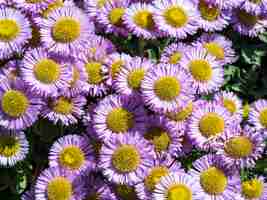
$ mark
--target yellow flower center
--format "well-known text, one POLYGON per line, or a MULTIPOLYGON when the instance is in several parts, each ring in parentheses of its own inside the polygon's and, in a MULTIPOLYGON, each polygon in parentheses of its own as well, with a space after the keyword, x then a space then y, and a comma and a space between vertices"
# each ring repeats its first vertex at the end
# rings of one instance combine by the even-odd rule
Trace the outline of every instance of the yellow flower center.
POLYGON ((29 102, 27 97, 21 92, 16 90, 10 90, 6 92, 5 92, 3 96, 2 95, 1 106, 3 110, 8 116, 16 118, 22 116, 27 110, 29 106, 29 102))
POLYGON ((72 170, 75 170, 80 168, 84 162, 85 159, 84 154, 81 149, 75 146, 69 146, 65 148, 60 152, 59 159, 61 165, 68 168, 72 170))
POLYGON ((60 68, 59 64, 58 64, 54 61, 50 59, 42 59, 35 65, 33 70, 34 72, 34 74, 37 80, 45 84, 49 84, 53 83, 59 79, 60 75, 60 68))
POLYGON ((263 127, 267 128, 267 108, 266 108, 260 112, 259 119, 260 122, 263 127))
POLYGON ((166 76, 159 79, 154 83, 154 90, 156 95, 162 100, 167 101, 171 101, 175 99, 180 93, 181 87, 180 82, 174 77, 170 76, 166 76))
POLYGON ((58 8, 60 8, 64 6, 64 4, 62 0, 57 0, 49 4, 45 10, 43 11, 42 11, 41 15, 45 18, 47 18, 51 12, 58 8))
POLYGON ((168 24, 176 28, 180 28, 184 26, 187 22, 188 21, 188 17, 187 14, 183 8, 179 7, 169 7, 164 13, 164 17, 168 24))
POLYGON ((69 43, 75 41, 80 35, 81 31, 80 22, 70 17, 63 17, 57 21, 54 25, 52 29, 52 36, 55 41, 61 43, 69 43))
POLYGON ((185 108, 180 111, 176 113, 168 113, 167 116, 169 118, 172 120, 177 121, 177 122, 186 120, 192 113, 193 111, 193 104, 191 101, 185 108))
POLYGON ((71 113, 73 108, 73 104, 72 104, 71 100, 64 97, 60 97, 57 101, 56 99, 55 105, 54 103, 52 110, 53 109, 54 112, 61 114, 66 115, 71 113))
POLYGON ((120 70, 123 66, 124 65, 124 61, 122 60, 118 60, 114 62, 111 64, 111 75, 113 79, 116 78, 116 77, 120 70))
POLYGON ((117 185, 115 188, 117 196, 121 199, 126 200, 126 199, 129 200, 137 200, 138 198, 135 191, 133 187, 126 185, 117 185))
POLYGON ((134 146, 130 145, 122 145, 115 150, 112 156, 112 164, 116 170, 117 170, 121 173, 128 173, 133 171, 137 169, 140 163, 140 156, 138 151, 134 146))
POLYGON ((132 113, 127 110, 123 108, 116 108, 114 109, 108 113, 106 121, 107 125, 107 127, 111 130, 116 133, 121 133, 126 132, 130 129, 134 127, 135 122, 133 113, 132 113))
POLYGON ((90 84, 94 84, 97 85, 101 83, 103 79, 102 68, 102 64, 98 62, 90 62, 85 65, 86 71, 88 75, 88 81, 90 84))
POLYGON ((222 170, 219 169, 215 167, 211 167, 201 173, 200 178, 200 182, 203 189, 208 193, 213 195, 217 195, 222 193, 225 189, 227 185, 227 178, 222 170))
POLYGON ((220 12, 221 12, 219 8, 208 4, 208 3, 205 2, 205 0, 200 0, 199 5, 198 5, 202 18, 208 21, 213 21, 217 20, 218 16, 219 18, 220 12))
POLYGON ((210 80, 211 80, 212 76, 212 69, 210 64, 206 60, 202 60, 201 59, 197 60, 192 60, 189 64, 189 69, 191 73, 194 78, 195 79, 202 82, 206 82, 210 80))
POLYGON ((149 129, 145 135, 145 139, 150 140, 154 145, 156 151, 160 152, 168 149, 168 147, 171 141, 169 136, 167 132, 163 129, 159 127, 153 127, 149 129))
POLYGON ((231 157, 236 158, 241 158, 249 156, 252 152, 253 148, 253 145, 251 141, 247 137, 243 136, 238 136, 240 137, 235 137, 228 140, 226 143, 224 148, 226 153, 230 155, 231 157))
POLYGON ((47 187, 47 192, 48 200, 70 200, 72 195, 72 186, 71 182, 67 179, 63 177, 57 177, 50 181, 50 182, 47 187))
POLYGON ((172 64, 179 64, 177 63, 181 60, 182 54, 180 52, 176 52, 172 54, 169 59, 169 63, 172 64))
POLYGON ((192 193, 191 189, 187 186, 183 184, 175 184, 169 188, 167 194, 167 200, 192 200, 192 193))
POLYGON ((207 51, 212 55, 216 57, 216 59, 221 60, 223 60, 225 56, 224 54, 224 50, 218 43, 214 42, 208 42, 210 43, 205 43, 204 46, 207 51))
POLYGON ((258 16, 256 16, 243 10, 238 10, 237 16, 242 24, 246 25, 247 26, 252 26, 252 27, 256 24, 258 20, 258 16))
POLYGON ((230 113, 234 114, 236 111, 237 110, 235 102, 229 99, 224 99, 223 102, 224 106, 230 113))
POLYGON ((145 186, 148 190, 152 192, 155 188, 156 184, 159 183, 160 178, 168 174, 169 172, 168 168, 167 168, 163 166, 160 166, 156 167, 152 168, 152 169, 149 174, 145 179, 144 182, 145 186))
POLYGON ((257 179, 251 179, 253 180, 246 181, 242 183, 242 194, 246 197, 244 198, 251 199, 257 199, 261 197, 263 193, 264 187, 263 182, 257 179))
POLYGON ((123 14, 124 16, 125 10, 124 8, 115 8, 111 10, 109 14, 109 19, 111 23, 112 24, 117 26, 121 26, 123 21, 122 18, 123 14))
POLYGON ((0 155, 6 157, 10 157, 14 156, 18 153, 20 149, 20 145, 18 140, 16 138, 9 136, 0 136, 0 155))
POLYGON ((210 113, 205 114, 200 120, 199 123, 199 127, 200 131, 203 136, 208 138, 216 135, 223 132, 224 131, 224 127, 225 125, 224 120, 222 117, 215 113, 210 112, 210 113))
POLYGON ((154 23, 153 19, 152 14, 150 11, 146 10, 140 10, 140 11, 136 13, 133 17, 133 19, 134 23, 141 27, 141 28, 148 29, 150 30, 154 28, 154 23))
POLYGON ((0 41, 7 42, 11 41, 17 37, 20 32, 20 27, 16 21, 9 19, 0 19, 0 41))
POLYGON ((128 78, 127 76, 127 80, 129 87, 135 90, 139 90, 141 85, 141 83, 144 78, 145 74, 145 70, 143 69, 137 69, 129 73, 128 78))

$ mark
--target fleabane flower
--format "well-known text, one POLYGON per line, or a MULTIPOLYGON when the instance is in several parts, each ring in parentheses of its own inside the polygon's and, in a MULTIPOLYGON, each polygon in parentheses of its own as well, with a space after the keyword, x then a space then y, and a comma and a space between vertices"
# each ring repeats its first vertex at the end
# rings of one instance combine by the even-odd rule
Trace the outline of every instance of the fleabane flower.
POLYGON ((248 121, 254 126, 258 129, 261 130, 266 130, 267 128, 267 101, 263 99, 260 99, 256 101, 250 106, 250 113, 249 111, 248 121))

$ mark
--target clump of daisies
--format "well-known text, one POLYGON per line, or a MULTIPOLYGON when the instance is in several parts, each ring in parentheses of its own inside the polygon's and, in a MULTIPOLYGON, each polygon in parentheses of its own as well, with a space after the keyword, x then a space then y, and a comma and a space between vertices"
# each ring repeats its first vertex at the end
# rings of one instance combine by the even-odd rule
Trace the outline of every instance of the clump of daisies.
MULTIPOLYGON (((249 105, 244 103, 236 93, 221 88, 224 84, 225 66, 234 63, 238 60, 238 55, 231 40, 224 34, 229 26, 245 38, 257 37, 267 28, 267 0, 212 1, 208 0, 148 0, 144 1, 122 0, 86 0, 82 1, 60 0, 0 0, 0 165, 3 169, 27 164, 33 149, 36 127, 45 122, 61 130, 60 135, 54 135, 47 153, 47 166, 33 167, 35 174, 33 182, 21 196, 21 200, 199 200, 267 200, 267 182, 263 176, 241 176, 241 172, 252 170, 256 166, 256 162, 264 156, 267 125, 267 99, 259 99, 249 105), (152 43, 164 38, 172 38, 161 50, 157 60, 151 59, 142 50, 147 40, 152 43), (132 37, 138 39, 138 44, 141 50, 138 55, 131 51, 123 52, 124 48, 108 39, 123 40, 132 37), (183 163, 190 159, 189 167, 183 163)), ((52 133, 46 132, 42 136, 49 140, 52 133)), ((46 145, 40 142, 41 147, 46 145)))

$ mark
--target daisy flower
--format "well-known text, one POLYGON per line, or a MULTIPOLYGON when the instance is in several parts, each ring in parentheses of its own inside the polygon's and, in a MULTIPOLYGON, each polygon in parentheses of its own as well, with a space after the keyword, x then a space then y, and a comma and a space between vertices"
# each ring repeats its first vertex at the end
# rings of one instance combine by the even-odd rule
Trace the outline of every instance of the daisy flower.
POLYGON ((222 156, 222 160, 229 166, 229 170, 235 168, 239 170, 241 168, 250 168, 255 165, 255 161, 261 157, 264 151, 265 144, 264 139, 261 132, 256 131, 254 128, 247 126, 243 129, 239 127, 228 130, 221 136, 219 141, 217 145, 217 154, 222 156))
POLYGON ((4 7, 0 7, 0 60, 5 59, 11 57, 13 53, 21 53, 23 47, 28 41, 31 37, 31 32, 30 23, 26 16, 19 11, 12 8, 4 7))
POLYGON ((11 85, 8 80, 1 80, 0 85, 0 125, 8 129, 23 129, 31 126, 38 118, 39 113, 41 109, 42 105, 41 99, 32 95, 21 80, 17 80, 16 82, 11 85))
POLYGON ((195 183, 199 185, 201 189, 198 189, 197 198, 208 200, 218 199, 219 200, 240 200, 242 199, 237 192, 241 190, 241 182, 239 174, 236 173, 232 174, 225 168, 224 164, 220 161, 219 157, 211 154, 209 154, 200 158, 193 163, 193 168, 189 172, 189 174, 196 178, 195 183))
POLYGON ((137 131, 141 133, 145 130, 146 114, 143 106, 140 102, 139 98, 124 96, 111 95, 100 101, 94 111, 93 120, 93 126, 97 134, 100 139, 108 139, 112 135, 124 134, 124 133, 137 131))
POLYGON ((31 15, 40 13, 41 11, 46 9, 48 5, 56 1, 57 0, 12 0, 17 8, 21 9, 21 10, 30 14, 32 14, 31 15))
POLYGON ((169 154, 175 156, 177 152, 181 150, 181 146, 182 136, 168 121, 165 117, 158 115, 151 115, 147 120, 147 127, 145 132, 144 133, 144 138, 150 142, 154 147, 156 153, 163 154, 169 154))
POLYGON ((172 172, 165 176, 160 179, 158 184, 155 187, 155 189, 153 193, 153 200, 174 200, 178 198, 185 200, 192 200, 190 199, 199 200, 204 199, 202 195, 198 194, 201 189, 197 182, 196 178, 189 175, 185 173, 179 172, 172 172))
POLYGON ((248 121, 254 126, 258 129, 267 129, 267 100, 261 99, 260 99, 256 101, 250 106, 250 109, 248 121))
POLYGON ((152 192, 154 191, 155 187, 159 182, 161 178, 162 177, 167 175, 172 172, 176 172, 180 171, 181 172, 182 170, 179 162, 176 161, 168 155, 166 156, 161 156, 153 159, 153 164, 150 168, 143 181, 135 186, 136 191, 139 198, 139 199, 146 200, 151 200, 152 198, 152 192))
POLYGON ((82 180, 81 182, 81 179, 75 175, 69 174, 68 171, 55 167, 50 167, 41 172, 39 176, 36 181, 35 188, 35 199, 42 200, 56 200, 60 199, 69 200, 82 200, 85 195, 84 188, 84 184, 82 180))
POLYGON ((175 111, 179 108, 185 107, 190 100, 192 99, 192 95, 194 92, 191 87, 192 83, 191 79, 188 73, 183 69, 179 67, 174 66, 167 64, 159 64, 147 72, 143 81, 142 82, 141 89, 143 97, 144 103, 152 110, 158 112, 165 112, 163 113, 175 111))
POLYGON ((91 148, 89 140, 86 136, 74 135, 67 135, 58 139, 52 146, 49 153, 49 166, 52 167, 56 167, 63 168, 70 171, 72 173, 81 173, 82 171, 94 169, 95 167, 95 160, 92 147, 91 148))
POLYGON ((44 49, 40 48, 27 51, 22 61, 21 74, 22 78, 25 82, 36 95, 47 96, 58 96, 59 89, 68 87, 71 79, 72 74, 67 65, 65 64, 63 59, 60 59, 47 53, 44 49))
POLYGON ((188 135, 192 142, 197 148, 201 149, 206 150, 210 148, 213 148, 216 143, 216 140, 228 129, 232 127, 232 119, 227 109, 220 105, 214 102, 212 103, 209 102, 200 106, 194 110, 190 119, 188 123, 188 131, 189 131, 188 135))
POLYGON ((152 159, 155 155, 151 145, 137 134, 129 134, 124 135, 119 135, 110 138, 105 141, 101 149, 99 164, 99 167, 104 171, 102 171, 109 181, 122 184, 127 184, 131 185, 143 180, 145 174, 151 164, 152 159))
POLYGON ((255 178, 242 182, 242 195, 245 199, 246 200, 266 200, 267 198, 267 185, 264 181, 264 177, 257 177, 259 178, 255 178))
POLYGON ((206 49, 208 53, 217 58, 215 59, 222 64, 222 65, 234 63, 237 59, 236 53, 232 47, 232 41, 231 41, 222 35, 215 33, 211 34, 205 33, 203 33, 199 39, 198 38, 197 42, 193 43, 194 46, 201 46, 206 49))
POLYGON ((198 27, 198 23, 197 22, 199 18, 196 7, 192 1, 180 0, 169 0, 167 1, 157 0, 152 3, 155 7, 154 21, 159 30, 163 31, 165 33, 169 36, 174 37, 181 39, 185 39, 188 35, 192 35, 197 32, 198 27))
POLYGON ((218 1, 216 2, 208 0, 198 0, 197 3, 198 10, 200 14, 200 19, 198 20, 199 26, 207 32, 213 31, 219 31, 225 28, 229 23, 231 19, 231 12, 227 9, 223 9, 223 1, 218 1))
POLYGON ((129 31, 138 37, 142 37, 146 39, 155 39, 157 35, 157 31, 155 28, 155 22, 153 18, 154 11, 154 7, 152 5, 145 3, 138 2, 136 3, 132 3, 125 11, 123 18, 125 24, 129 31))
POLYGON ((144 79, 145 75, 149 69, 153 67, 155 65, 149 60, 144 58, 138 57, 134 57, 128 62, 123 66, 118 74, 116 79, 114 82, 114 88, 117 93, 124 95, 129 95, 140 94, 140 92, 141 84, 144 79))
POLYGON ((201 47, 193 47, 185 53, 183 57, 180 62, 180 65, 184 68, 189 71, 190 76, 193 81, 192 87, 196 90, 198 94, 207 93, 215 91, 219 89, 222 85, 224 81, 224 76, 223 78, 224 72, 222 66, 216 59, 217 58, 207 53, 207 52, 208 51, 201 47))
POLYGON ((19 162, 25 159, 28 153, 29 149, 29 145, 27 139, 25 135, 22 131, 10 131, 0 128, 1 133, 0 136, 0 166, 7 167, 12 167, 18 163, 19 162))
POLYGON ((189 46, 185 44, 180 42, 181 43, 173 43, 166 47, 164 49, 161 55, 160 62, 163 63, 167 63, 175 65, 175 64, 179 64, 181 59, 186 51, 187 51, 188 47, 189 46))
POLYGON ((216 94, 215 93, 214 99, 217 103, 226 108, 230 113, 233 118, 236 122, 241 122, 242 120, 243 111, 242 106, 242 102, 237 95, 232 92, 222 91, 216 94))
POLYGON ((89 36, 94 32, 94 27, 87 18, 87 17, 80 9, 73 6, 65 6, 55 10, 51 12, 47 18, 42 20, 41 27, 41 40, 43 44, 48 50, 50 52, 61 54, 65 56, 70 56, 74 53, 78 53, 81 49, 85 48, 85 45, 89 36))
POLYGON ((41 116, 48 119, 54 123, 55 125, 59 122, 67 126, 71 124, 74 124, 78 122, 77 117, 79 120, 84 113, 83 106, 85 106, 86 102, 87 102, 85 97, 80 95, 81 96, 77 95, 76 97, 71 97, 61 96, 54 98, 49 98, 47 99, 42 111, 41 112, 41 116))

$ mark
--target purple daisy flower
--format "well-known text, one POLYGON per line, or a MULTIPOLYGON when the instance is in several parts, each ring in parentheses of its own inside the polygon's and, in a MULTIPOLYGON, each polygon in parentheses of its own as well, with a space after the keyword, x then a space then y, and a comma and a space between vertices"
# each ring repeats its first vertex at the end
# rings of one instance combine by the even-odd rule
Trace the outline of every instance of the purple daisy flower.
POLYGON ((189 46, 183 43, 179 42, 180 43, 173 43, 166 47, 164 49, 161 55, 160 62, 165 63, 171 64, 176 65, 174 64, 179 64, 181 59, 186 51, 187 51, 188 47, 189 46))
POLYGON ((114 137, 107 139, 101 149, 99 164, 99 167, 103 170, 103 174, 107 177, 108 180, 116 183, 133 185, 143 180, 145 174, 151 165, 152 160, 155 156, 152 146, 146 141, 137 134, 126 134, 124 135, 118 135, 114 137))
POLYGON ((30 88, 35 94, 47 97, 48 96, 58 96, 59 89, 68 87, 72 76, 71 72, 64 62, 64 60, 49 54, 42 48, 37 48, 39 49, 34 49, 27 52, 26 53, 22 61, 21 74, 22 78, 30 88))
POLYGON ((180 65, 184 68, 189 71, 190 76, 193 81, 192 87, 196 90, 198 94, 207 93, 215 91, 219 89, 222 85, 224 81, 224 72, 221 64, 217 61, 215 57, 209 54, 207 54, 207 52, 204 48, 200 47, 192 47, 191 49, 186 52, 180 62, 180 65))
POLYGON ((192 1, 180 0, 171 0, 165 1, 157 0, 153 2, 153 4, 155 6, 155 10, 154 19, 157 28, 165 33, 169 36, 174 37, 181 39, 185 39, 188 35, 192 35, 197 32, 198 27, 198 23, 197 22, 199 18, 199 16, 196 7, 193 3, 192 1))
POLYGON ((80 9, 73 6, 65 6, 55 10, 51 12, 47 18, 42 20, 41 27, 41 39, 44 45, 48 50, 50 52, 61 54, 65 56, 70 56, 74 53, 78 53, 81 49, 86 48, 85 43, 86 45, 88 37, 94 32, 94 26, 88 21, 87 17, 80 9))
POLYGON ((183 69, 177 66, 166 64, 159 64, 147 72, 143 81, 142 82, 141 89, 143 97, 145 103, 151 110, 162 113, 171 112, 178 110, 180 108, 185 107, 188 103, 193 97, 194 92, 191 87, 192 83, 191 79, 188 73, 183 69))
POLYGON ((215 59, 220 62, 223 65, 227 64, 231 64, 235 62, 238 58, 233 48, 232 47, 232 41, 231 41, 224 36, 216 33, 211 34, 205 33, 201 35, 201 37, 197 40, 198 41, 192 44, 195 46, 201 46, 206 49, 208 53, 217 58, 215 59))
POLYGON ((132 33, 138 37, 142 37, 146 39, 155 39, 158 34, 157 32, 158 32, 155 28, 155 22, 153 18, 154 11, 155 11, 154 7, 150 4, 138 2, 136 3, 132 3, 125 11, 125 13, 123 17, 124 22, 126 26, 132 33))
POLYGON ((17 8, 21 9, 23 11, 28 13, 32 15, 33 14, 37 14, 46 9, 48 5, 56 1, 56 0, 24 0, 12 0, 17 8))
POLYGON ((41 99, 32 95, 27 89, 22 81, 18 80, 11 85, 8 80, 1 80, 0 85, 0 103, 1 101, 0 110, 0 125, 8 129, 22 129, 26 128, 30 126, 38 119, 38 115, 41 109, 42 105, 41 99))
POLYGON ((29 145, 27 139, 25 135, 22 131, 18 132, 19 131, 11 131, 0 128, 1 133, 0 136, 0 166, 7 167, 12 167, 18 163, 19 162, 25 159, 28 153, 29 149, 29 145))
POLYGON ((43 171, 42 172, 39 176, 36 181, 35 188, 35 199, 42 200, 53 200, 60 199, 77 200, 81 200, 85 196, 84 185, 84 184, 80 177, 73 174, 68 173, 68 171, 61 169, 63 168, 51 167, 53 168, 48 168, 43 171))
POLYGON ((0 7, 0 60, 5 59, 11 57, 13 53, 21 53, 23 47, 28 41, 31 37, 31 29, 29 20, 19 11, 12 8, 4 7, 0 7))
POLYGON ((163 156, 159 157, 153 159, 153 164, 150 168, 143 181, 135 186, 136 191, 139 198, 139 199, 146 200, 151 200, 152 198, 152 193, 155 188, 155 187, 159 182, 161 177, 165 176, 172 172, 182 172, 181 166, 179 162, 176 161, 168 155, 167 156, 163 156))
POLYGON ((114 82, 114 88, 117 93, 124 95, 136 95, 140 94, 140 92, 141 84, 144 79, 145 75, 150 68, 153 68, 154 64, 149 60, 144 58, 138 57, 134 57, 122 67, 115 81, 114 82))
POLYGON ((200 14, 200 18, 198 21, 200 28, 204 29, 206 32, 215 31, 219 31, 225 28, 229 23, 231 19, 231 12, 227 9, 223 9, 223 1, 219 1, 201 0, 197 0, 198 10, 200 14))
POLYGON ((251 37, 257 37, 259 34, 264 32, 266 27, 267 27, 267 20, 265 16, 263 16, 247 12, 246 10, 242 9, 238 8, 240 9, 234 9, 233 12, 232 23, 233 29, 243 35, 251 37))
POLYGON ((143 106, 140 102, 139 98, 124 96, 111 95, 107 97, 101 101, 99 103, 94 111, 93 120, 93 126, 97 134, 100 139, 108 139, 112 135, 120 135, 129 132, 134 132, 136 131, 141 133, 145 131, 146 114, 143 106))
POLYGON ((182 138, 182 134, 175 129, 168 121, 165 117, 158 115, 151 115, 147 120, 147 125, 146 130, 144 133, 144 138, 150 142, 154 147, 155 152, 159 154, 159 155, 164 154, 169 154, 173 156, 174 156, 181 150, 182 144, 181 146, 182 138))
POLYGON ((261 130, 262 129, 267 129, 267 100, 261 99, 260 99, 256 101, 250 106, 249 118, 248 121, 257 129, 261 130))
POLYGON ((243 196, 245 200, 266 200, 267 198, 267 183, 265 182, 264 181, 264 177, 260 176, 261 177, 251 179, 246 181, 242 182, 242 196, 243 196))
POLYGON ((225 164, 220 161, 219 157, 211 154, 209 154, 200 158, 193 163, 193 169, 189 170, 189 174, 196 178, 195 182, 201 187, 198 190, 197 196, 196 198, 208 200, 218 199, 219 200, 242 200, 241 195, 236 191, 240 191, 241 187, 241 181, 238 172, 233 173, 230 169, 230 171, 226 170, 225 164))
POLYGON ((265 0, 258 0, 254 1, 246 0, 241 0, 240 7, 240 8, 246 10, 248 13, 252 13, 258 15, 262 14, 266 14, 267 8, 267 1, 265 0))
POLYGON ((189 131, 188 135, 193 144, 200 149, 207 150, 214 147, 218 138, 228 129, 232 127, 232 119, 227 109, 220 105, 214 102, 210 102, 200 106, 193 112, 188 125, 188 131, 189 131))
POLYGON ((83 96, 70 97, 62 96, 58 96, 60 97, 50 98, 46 99, 46 103, 43 108, 41 112, 41 116, 48 119, 54 123, 55 124, 59 122, 63 124, 68 126, 68 125, 77 123, 78 121, 84 113, 83 107, 86 103, 87 102, 85 97, 83 96))
POLYGON ((257 131, 253 128, 248 126, 245 126, 244 130, 239 127, 228 130, 221 136, 216 148, 218 155, 221 155, 222 159, 229 167, 229 169, 235 169, 239 170, 241 168, 250 168, 255 165, 255 161, 261 157, 264 151, 265 144, 264 139, 261 132, 257 131))
POLYGON ((194 199, 195 200, 204 200, 203 195, 200 195, 199 192, 201 189, 199 185, 197 183, 197 179, 185 173, 179 172, 173 172, 161 178, 158 184, 157 184, 153 193, 153 200, 170 200, 175 199, 178 197, 183 199, 186 200, 194 199))
POLYGON ((94 169, 96 165, 92 147, 90 144, 89 140, 86 136, 72 135, 67 135, 58 139, 52 146, 49 153, 49 166, 52 167, 56 167, 63 168, 70 171, 72 173, 80 173, 86 170, 90 170, 94 169))

